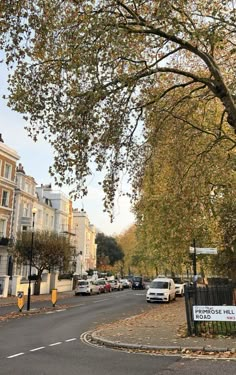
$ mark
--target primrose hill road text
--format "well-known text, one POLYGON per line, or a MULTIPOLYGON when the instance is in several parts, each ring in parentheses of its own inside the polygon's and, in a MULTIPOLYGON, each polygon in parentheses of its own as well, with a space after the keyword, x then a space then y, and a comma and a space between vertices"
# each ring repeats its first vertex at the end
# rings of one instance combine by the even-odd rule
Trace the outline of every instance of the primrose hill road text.
POLYGON ((236 306, 193 306, 193 316, 195 321, 236 321, 236 306))

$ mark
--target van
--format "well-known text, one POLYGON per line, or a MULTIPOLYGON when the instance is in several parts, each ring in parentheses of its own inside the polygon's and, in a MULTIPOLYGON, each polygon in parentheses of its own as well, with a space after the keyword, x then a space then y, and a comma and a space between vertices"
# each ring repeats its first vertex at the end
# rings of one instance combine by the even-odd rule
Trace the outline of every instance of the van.
POLYGON ((143 277, 141 276, 134 276, 132 279, 132 289, 145 289, 145 286, 143 281, 143 277))
POLYGON ((78 280, 77 283, 75 290, 75 295, 83 295, 99 294, 100 292, 99 286, 93 281, 91 280, 78 280))
POLYGON ((146 295, 146 299, 147 303, 160 301, 169 303, 171 300, 175 300, 176 298, 175 284, 172 278, 155 278, 151 283, 147 291, 146 295))

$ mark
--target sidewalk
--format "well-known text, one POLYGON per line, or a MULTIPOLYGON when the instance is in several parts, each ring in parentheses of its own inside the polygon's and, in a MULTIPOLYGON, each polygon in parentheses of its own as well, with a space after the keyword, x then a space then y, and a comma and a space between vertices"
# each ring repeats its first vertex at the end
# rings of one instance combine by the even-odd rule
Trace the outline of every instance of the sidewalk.
MULTIPOLYGON (((17 305, 17 300, 18 300, 16 296, 9 296, 6 298, 0 297, 0 307, 3 306, 17 305)), ((51 299, 51 294, 44 294, 42 295, 30 295, 32 296, 30 298, 31 302, 40 301, 50 301, 51 299)), ((69 291, 67 292, 58 292, 57 295, 57 300, 61 300, 62 299, 67 298, 74 295, 74 291, 69 291)), ((24 296, 25 300, 25 304, 27 300, 27 295, 24 296)))
POLYGON ((236 337, 225 337, 221 336, 215 337, 186 337, 186 329, 185 306, 184 299, 178 299, 177 302, 167 304, 154 304, 146 311, 139 315, 112 323, 97 327, 96 331, 92 332, 91 337, 92 341, 103 345, 108 346, 141 350, 163 350, 186 353, 189 351, 209 353, 228 353, 230 358, 236 358, 236 337))

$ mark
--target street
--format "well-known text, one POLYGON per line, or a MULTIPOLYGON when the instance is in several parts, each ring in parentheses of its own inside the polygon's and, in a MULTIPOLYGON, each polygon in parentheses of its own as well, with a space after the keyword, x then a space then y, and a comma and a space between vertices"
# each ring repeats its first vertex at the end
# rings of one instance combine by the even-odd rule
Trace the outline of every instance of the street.
MULTIPOLYGON (((0 374, 4 375, 9 373, 22 375, 32 374, 36 375, 49 374, 79 374, 88 375, 92 374, 103 375, 119 375, 123 374, 136 375, 166 375, 172 373, 184 375, 190 373, 194 375, 219 375, 224 372, 228 375, 235 374, 235 362, 222 360, 184 359, 179 356, 155 356, 144 354, 137 354, 98 347, 84 343, 81 339, 81 335, 103 323, 107 323, 130 316, 135 315, 148 308, 144 297, 145 291, 136 291, 126 290, 124 291, 85 297, 71 297, 63 301, 64 308, 39 314, 0 322, 0 374)), ((0 315, 8 309, 12 312, 16 310, 15 306, 0 307, 0 315)), ((40 304, 46 305, 45 301, 32 304, 32 308, 40 304)))

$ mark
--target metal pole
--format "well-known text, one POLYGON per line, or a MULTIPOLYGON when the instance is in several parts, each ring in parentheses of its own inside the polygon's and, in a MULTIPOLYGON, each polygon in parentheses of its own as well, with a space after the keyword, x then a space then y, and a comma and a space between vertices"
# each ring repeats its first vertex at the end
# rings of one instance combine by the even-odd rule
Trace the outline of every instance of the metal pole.
POLYGON ((194 285, 196 284, 197 280, 197 272, 196 257, 196 246, 195 239, 193 239, 193 246, 194 250, 193 257, 193 270, 194 278, 193 282, 194 280, 194 285))
POLYGON ((31 240, 30 257, 29 269, 28 284, 28 290, 27 307, 27 311, 31 310, 30 309, 30 305, 31 291, 31 274, 32 266, 33 252, 34 234, 34 224, 35 212, 33 212, 32 232, 31 240))
MULTIPOLYGON (((197 305, 197 266, 196 249, 196 242, 194 238, 193 241, 193 245, 194 249, 193 258, 193 264, 194 282, 194 286, 193 284, 194 290, 194 305, 197 305)), ((197 323, 198 322, 194 321, 194 333, 197 334, 197 323)))

